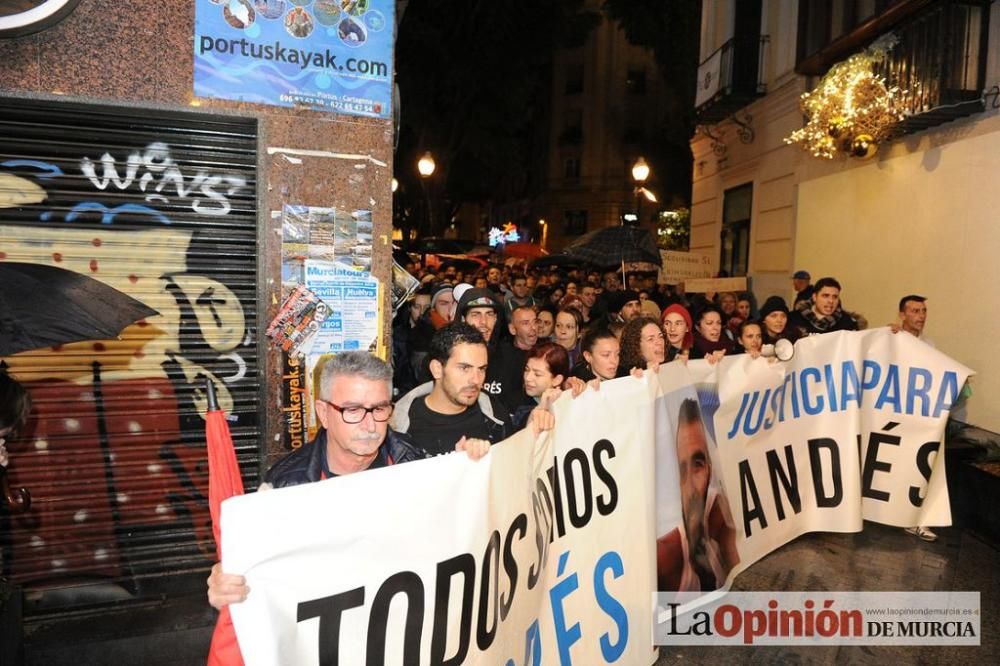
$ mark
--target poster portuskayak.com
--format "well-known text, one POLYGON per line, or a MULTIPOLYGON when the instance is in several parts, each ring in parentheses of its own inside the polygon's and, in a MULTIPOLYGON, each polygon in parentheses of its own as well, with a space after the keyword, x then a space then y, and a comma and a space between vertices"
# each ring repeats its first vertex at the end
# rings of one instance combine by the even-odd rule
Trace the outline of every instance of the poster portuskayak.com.
POLYGON ((197 0, 194 48, 194 94, 200 96, 285 106, 302 105, 315 109, 366 116, 387 117, 391 115, 394 8, 394 0, 197 0))

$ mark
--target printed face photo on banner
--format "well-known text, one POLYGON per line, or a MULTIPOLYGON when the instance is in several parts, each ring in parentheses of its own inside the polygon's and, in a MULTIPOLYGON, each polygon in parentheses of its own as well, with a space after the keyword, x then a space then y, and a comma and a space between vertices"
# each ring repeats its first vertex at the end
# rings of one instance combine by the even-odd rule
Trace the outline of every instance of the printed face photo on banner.
POLYGON ((687 592, 710 591, 723 587, 731 570, 740 560, 735 546, 736 534, 727 496, 723 489, 712 421, 719 400, 713 384, 686 385, 657 399, 656 445, 657 463, 657 589, 661 592, 687 592))

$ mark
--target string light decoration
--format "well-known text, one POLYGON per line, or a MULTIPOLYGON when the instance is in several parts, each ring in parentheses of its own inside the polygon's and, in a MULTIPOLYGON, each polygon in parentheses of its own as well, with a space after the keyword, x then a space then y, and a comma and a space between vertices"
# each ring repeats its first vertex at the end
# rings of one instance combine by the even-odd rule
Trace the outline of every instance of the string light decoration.
POLYGON ((831 159, 839 153, 862 159, 869 159, 877 153, 879 144, 892 138, 906 114, 902 102, 903 92, 896 86, 888 86, 884 77, 877 75, 874 66, 884 61, 889 51, 898 40, 890 34, 880 38, 864 51, 834 65, 821 80, 814 90, 801 96, 800 107, 807 118, 807 124, 784 139, 787 144, 797 143, 815 157, 831 159))

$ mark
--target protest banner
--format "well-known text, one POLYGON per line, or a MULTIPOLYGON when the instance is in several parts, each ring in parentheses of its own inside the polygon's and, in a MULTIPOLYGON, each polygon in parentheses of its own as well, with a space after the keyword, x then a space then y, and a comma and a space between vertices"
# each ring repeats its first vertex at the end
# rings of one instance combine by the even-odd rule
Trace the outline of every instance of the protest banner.
POLYGON ((452 455, 234 499, 223 504, 223 569, 246 575, 252 594, 231 612, 247 664, 400 663, 538 664, 548 662, 651 664, 651 625, 671 594, 696 592, 711 595, 727 589, 736 575, 765 555, 806 531, 861 531, 864 519, 900 526, 950 524, 942 445, 945 420, 970 370, 908 334, 877 330, 809 336, 795 344, 795 355, 788 363, 736 355, 711 366, 705 361, 663 364, 656 375, 611 381, 574 399, 565 394, 555 404, 556 429, 535 442, 527 430, 499 444, 480 462, 452 455), (653 590, 661 591, 659 610, 650 602, 653 590))
POLYGON ((712 256, 701 253, 664 250, 660 250, 661 262, 661 267, 658 278, 658 284, 676 284, 689 279, 700 278, 709 278, 712 274, 712 256))
POLYGON ((795 344, 795 355, 789 362, 769 362, 744 355, 726 358, 713 368, 704 363, 668 364, 660 370, 661 396, 657 411, 657 545, 659 590, 687 592, 726 588, 735 576, 763 556, 800 535, 812 531, 854 532, 862 530, 864 519, 896 526, 945 526, 951 522, 942 450, 944 428, 950 409, 971 371, 911 335, 882 328, 861 332, 841 332, 806 337, 795 344))
POLYGON ((245 574, 252 594, 231 609, 246 664, 404 663, 533 664, 552 662, 650 664, 656 659, 650 643, 649 613, 653 580, 652 448, 652 396, 656 382, 630 380, 570 400, 566 395, 553 406, 560 428, 536 441, 527 430, 494 447, 487 459, 475 463, 457 454, 236 498, 223 504, 223 569, 245 574))

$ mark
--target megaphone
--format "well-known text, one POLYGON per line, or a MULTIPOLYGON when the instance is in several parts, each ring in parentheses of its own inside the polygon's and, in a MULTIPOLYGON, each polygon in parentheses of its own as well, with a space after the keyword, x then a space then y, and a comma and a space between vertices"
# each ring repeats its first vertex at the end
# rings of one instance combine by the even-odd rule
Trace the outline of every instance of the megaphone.
POLYGON ((774 357, 781 361, 788 361, 792 359, 794 355, 794 346, 792 342, 786 339, 780 339, 774 344, 764 344, 761 349, 761 355, 765 357, 774 357))

